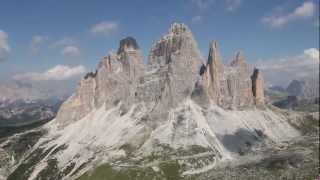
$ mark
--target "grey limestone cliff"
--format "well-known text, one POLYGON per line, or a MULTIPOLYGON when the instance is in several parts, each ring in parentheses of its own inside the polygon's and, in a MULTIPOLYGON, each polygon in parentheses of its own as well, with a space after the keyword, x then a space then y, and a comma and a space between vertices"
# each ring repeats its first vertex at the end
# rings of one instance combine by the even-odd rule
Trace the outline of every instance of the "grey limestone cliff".
POLYGON ((94 109, 105 105, 106 109, 113 107, 121 103, 124 112, 134 104, 145 103, 148 108, 148 117, 145 119, 152 119, 153 122, 159 123, 167 119, 168 111, 177 106, 189 97, 191 97, 199 104, 204 105, 210 103, 214 103, 226 109, 234 109, 254 106, 255 102, 264 103, 263 84, 263 80, 259 71, 254 71, 252 78, 252 70, 246 62, 242 53, 237 53, 230 65, 223 65, 220 54, 218 43, 216 42, 211 43, 207 63, 204 65, 197 44, 191 32, 187 26, 183 24, 174 23, 170 28, 168 33, 162 37, 153 46, 150 51, 148 64, 144 65, 142 56, 138 44, 134 38, 128 37, 120 41, 120 45, 117 54, 110 54, 103 59, 94 73, 89 73, 80 83, 76 93, 67 100, 62 106, 57 116, 57 120, 62 125, 66 125, 82 118, 94 109))
POLYGON ((62 106, 57 116, 57 119, 62 126, 82 118, 95 108, 105 105, 107 109, 116 105, 120 102, 123 103, 124 110, 133 103, 138 81, 140 77, 144 74, 144 65, 142 56, 136 41, 131 37, 129 37, 121 40, 119 49, 117 54, 110 54, 103 59, 99 65, 96 72, 87 74, 85 78, 81 80, 78 88, 75 94, 70 97, 62 106))

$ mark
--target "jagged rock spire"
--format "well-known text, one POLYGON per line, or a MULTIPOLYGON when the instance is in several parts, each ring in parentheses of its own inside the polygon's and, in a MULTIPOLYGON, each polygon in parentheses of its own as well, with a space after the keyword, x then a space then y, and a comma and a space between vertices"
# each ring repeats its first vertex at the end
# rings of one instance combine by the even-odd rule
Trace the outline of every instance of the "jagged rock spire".
POLYGON ((246 61, 244 55, 242 51, 238 51, 235 56, 234 60, 231 62, 231 66, 237 66, 246 64, 246 61))
POLYGON ((140 52, 138 43, 137 42, 133 37, 126 37, 120 41, 119 47, 118 49, 118 53, 117 53, 120 57, 119 61, 122 63, 124 71, 130 78, 131 79, 136 79, 137 76, 141 76, 143 74, 144 70, 144 64, 141 52, 140 52))
POLYGON ((131 37, 121 40, 117 54, 110 54, 101 61, 95 73, 89 73, 81 82, 75 94, 65 101, 61 107, 57 116, 57 121, 59 121, 61 126, 65 126, 74 121, 81 119, 93 109, 105 105, 107 109, 114 106, 114 102, 121 102, 125 108, 129 106, 135 101, 133 101, 137 85, 139 79, 144 73, 144 64, 142 56, 139 50, 139 47, 135 39, 131 37))
POLYGON ((104 104, 107 109, 115 106, 116 102, 121 102, 122 107, 129 108, 136 102, 143 102, 152 105, 153 109, 150 117, 155 119, 164 120, 170 109, 175 107, 192 95, 194 97, 198 94, 205 93, 205 96, 201 96, 201 101, 208 96, 207 100, 212 101, 223 108, 252 106, 255 97, 257 102, 263 102, 264 97, 263 92, 263 79, 257 70, 250 80, 251 71, 245 61, 243 54, 239 51, 230 66, 224 66, 221 61, 218 42, 212 42, 210 45, 208 59, 207 63, 201 66, 203 61, 200 54, 197 44, 189 28, 185 24, 174 23, 170 28, 168 33, 158 40, 150 51, 149 60, 149 68, 146 74, 141 53, 138 44, 134 38, 130 37, 121 40, 117 53, 106 58, 101 62, 96 72, 89 74, 86 78, 81 81, 76 93, 63 104, 57 116, 57 121, 65 125, 82 118, 92 110, 100 107, 104 104), (195 86, 199 88, 194 94, 195 86))
POLYGON ((160 66, 169 62, 171 62, 171 60, 169 60, 171 54, 180 51, 180 50, 185 51, 190 48, 191 53, 194 54, 200 55, 200 53, 198 49, 197 44, 191 32, 187 26, 185 24, 181 23, 173 23, 170 28, 167 34, 163 36, 155 43, 151 49, 149 59, 149 64, 154 66, 156 65, 160 65, 160 66), (158 61, 160 59, 155 57, 165 57, 166 60, 158 61))
POLYGON ((220 87, 220 82, 223 75, 223 64, 222 64, 220 55, 218 43, 215 41, 213 41, 210 45, 209 53, 208 57, 207 66, 206 64, 207 78, 206 76, 207 83, 206 83, 209 89, 208 91, 209 95, 213 101, 219 104, 219 100, 221 96, 220 87))
POLYGON ((150 95, 155 97, 151 99, 159 99, 159 106, 155 108, 165 112, 169 107, 173 107, 180 103, 187 97, 191 95, 192 91, 199 76, 199 70, 202 60, 197 44, 190 30, 185 24, 179 23, 173 23, 169 29, 167 34, 160 38, 153 46, 150 51, 148 64, 150 72, 156 72, 152 75, 156 77, 159 81, 152 81, 154 87, 147 87, 150 89, 161 89, 161 92, 150 92, 150 95))
POLYGON ((122 52, 127 51, 131 51, 138 50, 139 48, 138 44, 134 38, 132 37, 127 37, 125 38, 120 41, 120 45, 117 52, 119 55, 122 52))
POLYGON ((172 24, 169 30, 169 34, 173 34, 176 35, 181 34, 186 32, 190 32, 189 28, 184 24, 182 23, 178 23, 176 22, 172 24))
POLYGON ((260 105, 264 105, 264 81, 260 71, 258 70, 260 69, 255 68, 252 77, 251 75, 252 83, 252 92, 255 99, 255 104, 259 106, 260 105))
POLYGON ((219 46, 217 41, 213 41, 212 43, 211 41, 209 52, 207 64, 212 70, 214 69, 218 71, 219 73, 223 72, 223 65, 221 59, 220 53, 219 46))

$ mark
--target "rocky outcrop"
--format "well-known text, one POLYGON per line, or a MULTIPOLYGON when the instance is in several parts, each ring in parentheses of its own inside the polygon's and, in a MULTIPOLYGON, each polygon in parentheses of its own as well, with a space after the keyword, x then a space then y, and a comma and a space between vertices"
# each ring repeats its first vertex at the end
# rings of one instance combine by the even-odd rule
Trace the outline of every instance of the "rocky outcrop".
POLYGON ((141 83, 139 86, 137 94, 137 101, 139 102, 143 101, 149 103, 152 108, 150 114, 152 119, 166 120, 169 109, 175 107, 185 99, 191 95, 195 84, 199 76, 198 72, 201 64, 201 56, 196 43, 192 34, 188 27, 183 24, 174 23, 169 30, 169 32, 160 39, 152 48, 149 55, 148 70, 141 83))
POLYGON ((213 42, 210 46, 208 59, 206 64, 202 64, 202 59, 195 40, 191 32, 187 26, 183 24, 174 23, 170 28, 168 33, 162 37, 155 43, 150 51, 148 64, 145 68, 139 46, 134 38, 128 37, 120 41, 120 45, 116 54, 110 54, 103 59, 94 73, 90 73, 82 80, 76 93, 64 103, 58 114, 57 119, 62 125, 66 125, 71 122, 82 118, 91 111, 105 105, 106 109, 116 106, 120 103, 125 112, 133 104, 146 103, 149 113, 147 119, 152 119, 152 122, 160 123, 166 120, 170 109, 174 108, 190 97, 199 104, 203 106, 214 103, 226 109, 235 109, 253 106, 255 101, 263 104, 264 98, 260 88, 264 84, 260 73, 255 74, 253 79, 250 78, 252 70, 246 62, 242 53, 237 53, 230 65, 223 65, 219 50, 218 42, 213 42))
POLYGON ((235 57, 235 58, 231 63, 229 69, 229 70, 226 75, 227 83, 227 91, 231 97, 231 103, 229 102, 227 103, 232 105, 231 108, 244 107, 252 106, 253 104, 252 82, 250 77, 252 72, 250 67, 246 62, 244 56, 241 52, 238 52, 235 57))
POLYGON ((255 104, 261 106, 259 105, 264 105, 264 81, 260 71, 258 69, 254 69, 253 75, 251 76, 252 82, 252 89, 253 95, 255 99, 254 100, 255 104))
POLYGON ((210 47, 208 59, 207 64, 202 66, 200 70, 201 78, 197 84, 197 86, 203 86, 201 87, 196 87, 198 90, 203 89, 212 102, 224 108, 229 109, 235 109, 249 107, 253 106, 256 102, 259 104, 264 104, 263 79, 259 71, 255 72, 258 77, 254 79, 251 78, 251 68, 246 62, 243 54, 240 52, 237 53, 233 61, 228 65, 223 65, 220 55, 217 42, 213 42, 210 47), (258 87, 258 89, 255 88, 256 84, 258 87))
POLYGON ((220 91, 223 89, 223 81, 222 83, 223 78, 224 68, 222 63, 221 60, 218 44, 217 42, 213 42, 210 46, 208 59, 207 64, 205 80, 205 84, 207 87, 209 96, 210 96, 213 101, 218 103, 219 105, 221 100, 223 92, 220 91))
POLYGON ((144 65, 142 55, 134 38, 130 37, 121 40, 117 54, 110 54, 102 60, 97 69, 96 73, 90 73, 82 79, 75 94, 70 97, 62 106, 57 116, 57 121, 59 121, 62 127, 82 118, 94 109, 105 105, 107 109, 116 105, 120 102, 123 104, 124 109, 133 103, 138 81, 140 77, 144 74, 144 65))

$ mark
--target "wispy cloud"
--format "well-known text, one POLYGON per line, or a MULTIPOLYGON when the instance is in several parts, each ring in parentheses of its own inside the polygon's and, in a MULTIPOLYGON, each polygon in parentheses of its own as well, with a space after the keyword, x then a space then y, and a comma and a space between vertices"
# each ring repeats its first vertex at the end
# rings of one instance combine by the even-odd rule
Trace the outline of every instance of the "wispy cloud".
POLYGON ((66 46, 66 47, 62 49, 61 54, 65 56, 72 57, 79 56, 80 54, 80 49, 78 47, 74 46, 66 46))
POLYGON ((217 8, 220 8, 217 6, 222 6, 222 8, 229 12, 233 12, 237 10, 241 5, 243 1, 244 0, 185 0, 185 2, 188 2, 194 9, 196 13, 193 17, 192 15, 191 22, 194 23, 198 23, 203 21, 208 13, 208 12, 212 11, 217 8))
POLYGON ((191 3, 197 8, 201 10, 207 9, 208 8, 214 4, 215 2, 215 0, 191 0, 191 3))
POLYGON ((301 79, 306 77, 310 77, 318 75, 319 71, 319 49, 313 48, 304 50, 302 54, 290 57, 276 58, 262 61, 261 59, 257 64, 257 65, 263 72, 267 80, 272 84, 280 85, 285 84, 294 79, 301 79))
POLYGON ((8 43, 8 36, 6 32, 2 30, 0 30, 0 61, 2 61, 6 59, 7 59, 8 56, 11 50, 11 49, 8 43))
POLYGON ((234 11, 239 8, 242 2, 242 0, 189 0, 193 6, 197 8, 198 10, 203 11, 212 7, 219 1, 225 4, 225 9, 228 11, 234 11))
POLYGON ((98 23, 91 27, 90 32, 93 34, 98 35, 96 34, 109 35, 111 33, 112 33, 118 30, 119 26, 117 22, 113 21, 105 21, 98 23))
POLYGON ((281 27, 291 22, 303 19, 307 19, 312 17, 315 13, 317 8, 317 5, 311 1, 306 1, 308 2, 305 2, 301 5, 293 10, 292 12, 285 14, 280 14, 277 12, 271 14, 262 18, 262 22, 271 26, 272 27, 281 27))
POLYGON ((37 36, 33 36, 31 40, 30 47, 31 47, 31 51, 34 53, 38 53, 42 44, 46 42, 49 38, 47 36, 35 35, 37 36))
POLYGON ((68 37, 64 37, 50 44, 50 48, 56 48, 63 47, 73 45, 77 44, 76 43, 76 41, 72 38, 68 37))
POLYGON ((58 65, 54 67, 47 70, 43 72, 32 72, 21 74, 15 75, 13 78, 17 80, 22 80, 41 81, 60 80, 66 80, 78 77, 82 75, 87 71, 85 67, 82 65, 71 67, 64 65, 58 65))
POLYGON ((203 17, 199 15, 192 17, 191 20, 192 23, 196 23, 201 22, 203 17))
POLYGON ((242 2, 242 0, 225 0, 226 6, 226 10, 230 11, 234 11, 238 9, 240 6, 242 2))
POLYGON ((74 38, 68 37, 64 37, 62 38, 57 40, 51 43, 49 47, 51 48, 58 49, 60 50, 60 54, 67 57, 75 57, 80 55, 81 53, 80 49, 77 42, 74 38))

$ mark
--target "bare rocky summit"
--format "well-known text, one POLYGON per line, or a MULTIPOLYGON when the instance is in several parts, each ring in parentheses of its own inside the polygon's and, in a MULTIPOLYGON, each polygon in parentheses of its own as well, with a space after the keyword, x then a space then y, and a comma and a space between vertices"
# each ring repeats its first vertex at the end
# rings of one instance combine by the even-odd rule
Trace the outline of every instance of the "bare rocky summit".
POLYGON ((92 110, 105 104, 107 108, 113 107, 119 102, 123 103, 125 109, 133 103, 138 82, 140 78, 144 73, 144 65, 141 53, 136 42, 132 37, 129 37, 121 40, 117 54, 110 54, 103 59, 99 65, 95 73, 88 73, 85 78, 81 80, 78 88, 75 94, 70 97, 62 106, 57 116, 57 121, 59 121, 62 126, 82 118, 92 110))
MULTIPOLYGON (((254 91, 263 91, 263 84, 261 83, 255 88, 253 88, 253 84, 255 84, 256 79, 250 79, 251 73, 251 67, 247 64, 243 55, 240 51, 237 53, 233 61, 228 65, 224 65, 222 64, 217 42, 212 43, 209 51, 209 55, 208 59, 207 64, 202 66, 203 67, 200 73, 201 75, 201 80, 197 85, 203 86, 211 100, 216 104, 226 109, 237 109, 241 108, 252 107, 257 97, 254 91)), ((264 94, 260 93, 258 97, 261 105, 265 104, 264 103, 264 94)), ((259 81, 263 82, 263 77, 259 73, 259 81)))
POLYGON ((155 169, 147 172, 156 172, 158 176, 165 173, 160 172, 162 158, 178 161, 181 168, 178 172, 184 176, 206 172, 222 162, 235 160, 240 156, 260 148, 283 142, 299 136, 299 132, 288 124, 286 117, 280 113, 274 111, 264 105, 263 78, 259 70, 253 68, 247 64, 243 53, 236 53, 234 60, 229 64, 223 65, 217 41, 210 44, 207 62, 202 59, 196 42, 189 28, 185 24, 174 23, 170 28, 167 34, 160 38, 151 48, 147 65, 145 65, 138 44, 134 38, 130 37, 121 40, 116 54, 111 53, 102 59, 95 72, 89 73, 81 81, 76 92, 62 105, 56 118, 44 127, 48 131, 30 151, 32 155, 20 161, 32 165, 28 167, 19 163, 7 179, 14 179, 18 177, 33 179, 40 178, 50 170, 55 170, 51 174, 54 179, 75 179, 94 166, 106 163, 112 163, 119 167, 137 166, 155 169), (38 158, 37 153, 43 155, 38 158))
POLYGON ((192 93, 198 89, 203 89, 201 96, 208 96, 205 100, 199 103, 201 104, 209 101, 227 109, 235 109, 239 108, 252 107, 256 102, 260 105, 264 105, 263 82, 263 78, 260 72, 257 70, 253 73, 241 52, 237 53, 230 65, 223 65, 217 42, 213 42, 210 46, 207 63, 204 65, 195 40, 191 32, 187 26, 183 24, 174 23, 169 30, 168 34, 164 36, 154 45, 150 51, 148 65, 144 65, 141 53, 138 44, 134 38, 128 37, 120 41, 120 45, 117 54, 110 54, 102 60, 96 72, 87 74, 85 78, 81 81, 76 93, 64 103, 58 114, 57 119, 62 125, 81 119, 93 109, 98 108, 105 104, 107 108, 113 107, 121 101, 124 110, 129 108, 133 103, 142 102, 149 104, 148 107, 152 107, 149 114, 154 119, 166 120, 168 110, 175 107, 185 99, 191 96, 192 93))
POLYGON ((252 87, 253 95, 255 98, 254 100, 256 105, 263 105, 265 100, 264 95, 264 80, 262 76, 260 71, 258 69, 254 69, 254 72, 252 76, 251 75, 252 83, 252 87))

